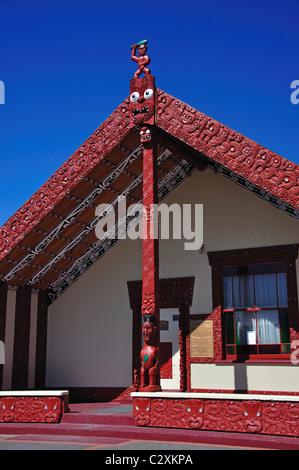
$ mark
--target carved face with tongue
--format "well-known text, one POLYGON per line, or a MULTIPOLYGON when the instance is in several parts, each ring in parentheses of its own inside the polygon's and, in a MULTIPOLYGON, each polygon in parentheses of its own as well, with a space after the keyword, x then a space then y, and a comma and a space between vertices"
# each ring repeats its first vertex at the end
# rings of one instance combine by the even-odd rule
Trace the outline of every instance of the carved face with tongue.
POLYGON ((130 115, 132 125, 137 125, 145 123, 154 124, 155 95, 154 77, 150 76, 146 76, 142 78, 135 78, 131 79, 130 86, 130 115))

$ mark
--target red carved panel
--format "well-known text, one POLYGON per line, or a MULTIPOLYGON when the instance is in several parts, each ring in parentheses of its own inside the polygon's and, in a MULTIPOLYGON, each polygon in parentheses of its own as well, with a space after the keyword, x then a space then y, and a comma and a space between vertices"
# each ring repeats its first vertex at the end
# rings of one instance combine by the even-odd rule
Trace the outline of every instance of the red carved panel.
POLYGON ((197 429, 221 431, 228 431, 279 435, 299 437, 299 403, 259 400, 231 400, 191 398, 186 399, 150 398, 133 398, 133 408, 136 426, 171 427, 189 429, 197 429))
POLYGON ((143 143, 143 204, 144 208, 143 219, 143 236, 142 253, 143 265, 142 288, 142 314, 152 314, 159 317, 159 243, 158 238, 154 237, 153 228, 154 217, 153 210, 154 205, 158 203, 158 189, 156 144, 155 137, 151 131, 152 136, 149 143, 143 143))
POLYGON ((134 403, 134 407, 133 407, 135 423, 138 426, 149 426, 151 422, 151 400, 147 398, 142 398, 138 399, 134 399, 133 401, 134 403))
POLYGON ((299 166, 263 147, 252 140, 229 128, 166 93, 161 90, 157 89, 156 124, 161 128, 190 146, 194 149, 203 153, 208 157, 236 173, 261 188, 269 192, 278 198, 296 208, 299 208, 299 166))
POLYGON ((299 436, 299 403, 265 403, 263 407, 264 429, 270 434, 288 435, 299 436))
POLYGON ((256 401, 247 401, 207 400, 204 404, 204 423, 205 429, 241 432, 250 432, 254 433, 262 431, 261 416, 261 403, 256 401))
POLYGON ((2 397, 0 400, 0 422, 36 422, 55 423, 59 422, 63 412, 62 399, 59 397, 30 397, 2 397))
POLYGON ((0 422, 10 422, 14 421, 15 409, 15 398, 9 397, 2 397, 4 398, 0 398, 0 422))

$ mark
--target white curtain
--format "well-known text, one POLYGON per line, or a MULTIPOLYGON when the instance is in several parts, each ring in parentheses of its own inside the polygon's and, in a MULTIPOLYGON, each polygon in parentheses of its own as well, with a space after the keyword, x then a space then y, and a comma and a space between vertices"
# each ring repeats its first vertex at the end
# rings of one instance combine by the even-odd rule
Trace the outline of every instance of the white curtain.
POLYGON ((256 344, 258 339, 259 344, 280 344, 279 317, 278 310, 265 310, 263 311, 257 312, 257 325, 258 331, 256 336, 256 323, 255 312, 235 312, 236 328, 240 344, 256 344))
POLYGON ((268 311, 264 310, 257 313, 258 335, 258 340, 259 344, 280 344, 279 319, 279 315, 277 310, 272 310, 268 311))
POLYGON ((240 344, 256 344, 256 327, 255 312, 240 312, 235 312, 235 317, 237 333, 239 340, 240 344))
POLYGON ((235 312, 236 331, 239 339, 239 344, 256 344, 258 340, 259 344, 280 344, 279 317, 278 307, 283 308, 288 306, 286 277, 285 273, 271 274, 263 274, 228 277, 224 277, 224 298, 225 308, 246 309, 256 307, 264 310, 253 312, 243 311, 235 312))

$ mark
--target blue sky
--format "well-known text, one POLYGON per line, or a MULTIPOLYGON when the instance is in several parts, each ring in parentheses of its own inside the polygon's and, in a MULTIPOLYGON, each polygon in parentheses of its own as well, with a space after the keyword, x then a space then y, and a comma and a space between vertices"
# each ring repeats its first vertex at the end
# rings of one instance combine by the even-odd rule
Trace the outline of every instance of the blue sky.
POLYGON ((299 79, 299 26, 299 0, 272 1, 268 0, 237 1, 167 0, 144 2, 77 0, 0 0, 0 79, 5 85, 5 104, 0 104, 0 226, 4 223, 61 165, 111 113, 129 93, 129 82, 137 66, 130 60, 131 44, 148 38, 148 53, 151 58, 151 69, 158 87, 226 125, 281 155, 299 164, 299 105, 291 104, 291 82, 299 79))

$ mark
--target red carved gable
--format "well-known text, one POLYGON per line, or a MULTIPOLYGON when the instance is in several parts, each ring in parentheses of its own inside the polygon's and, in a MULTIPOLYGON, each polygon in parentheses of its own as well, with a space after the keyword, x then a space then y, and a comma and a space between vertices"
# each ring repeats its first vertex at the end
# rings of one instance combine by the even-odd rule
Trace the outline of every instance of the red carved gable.
MULTIPOLYGON (((88 205, 90 193, 105 182, 105 187, 98 197, 91 200, 94 205, 109 201, 131 185, 133 198, 141 200, 142 164, 136 150, 139 143, 139 128, 132 126, 130 115, 130 97, 128 97, 54 174, 0 229, 0 273, 5 281, 21 285, 28 283, 40 289, 46 289, 53 285, 59 279, 70 278, 72 269, 77 270, 78 261, 93 245, 96 239, 90 230, 78 238, 78 244, 69 246, 86 225, 91 223, 95 215, 94 206, 88 205), (58 225, 64 223, 58 231, 58 225), (130 159, 135 151, 135 157, 130 159)), ((159 173, 160 183, 167 185, 167 175, 175 168, 182 169, 182 160, 189 164, 181 181, 191 169, 209 166, 271 202, 291 215, 298 218, 299 212, 299 166, 271 151, 157 88, 155 92, 155 123, 157 132, 158 152, 162 157, 160 162, 163 172, 159 173)), ((81 267, 74 278, 81 275, 81 267)))

